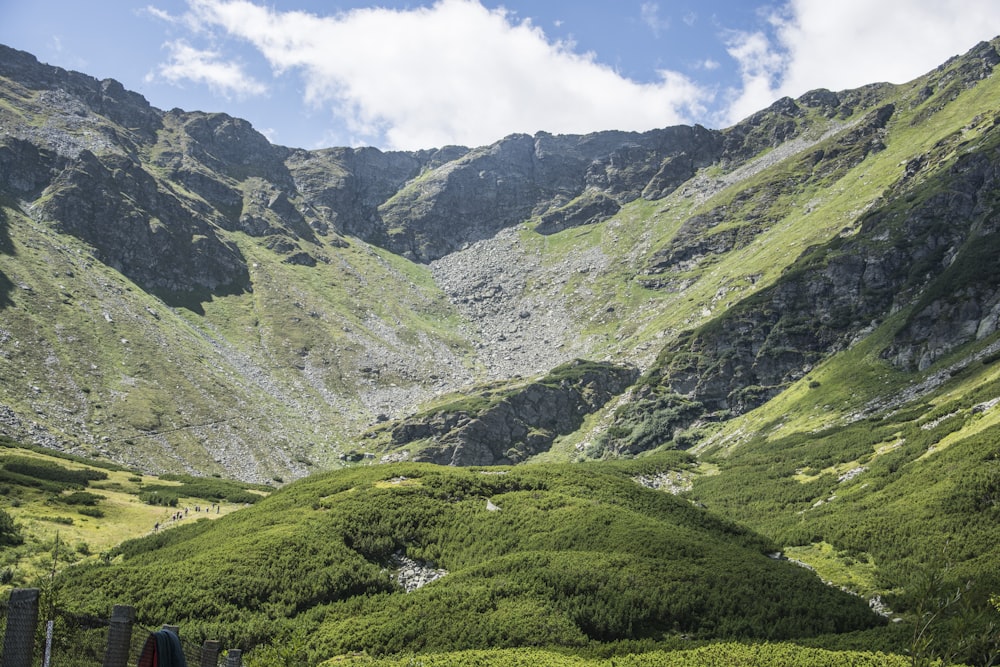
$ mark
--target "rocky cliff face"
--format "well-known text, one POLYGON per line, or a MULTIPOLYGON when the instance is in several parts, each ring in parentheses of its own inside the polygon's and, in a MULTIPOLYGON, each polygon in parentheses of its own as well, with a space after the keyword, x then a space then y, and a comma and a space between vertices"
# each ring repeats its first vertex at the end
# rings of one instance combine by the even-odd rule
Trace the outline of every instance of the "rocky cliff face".
POLYGON ((510 388, 505 387, 480 394, 478 400, 462 400, 459 407, 448 407, 404 420, 391 429, 391 448, 408 448, 412 460, 448 465, 479 466, 516 464, 549 449, 557 436, 571 433, 579 428, 585 416, 598 410, 633 383, 638 375, 637 369, 577 360, 559 367, 537 381, 510 388))
POLYGON ((700 127, 678 127, 644 133, 605 132, 586 136, 514 135, 488 147, 474 150, 427 173, 409 184, 379 208, 383 223, 390 231, 386 248, 418 261, 435 260, 466 244, 491 237, 500 230, 541 214, 548 233, 578 225, 603 221, 613 215, 619 206, 641 196, 660 199, 718 156, 719 134, 700 127), (585 202, 574 202, 583 195, 585 202))

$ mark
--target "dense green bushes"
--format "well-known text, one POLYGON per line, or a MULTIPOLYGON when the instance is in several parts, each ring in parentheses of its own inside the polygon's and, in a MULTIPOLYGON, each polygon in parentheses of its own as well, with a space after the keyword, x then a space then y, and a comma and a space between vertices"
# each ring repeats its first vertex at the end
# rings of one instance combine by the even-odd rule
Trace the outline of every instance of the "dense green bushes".
POLYGON ((15 546, 23 543, 23 536, 20 529, 15 522, 12 516, 6 510, 0 509, 0 545, 5 546, 15 546))
POLYGON ((944 655, 945 646, 963 646, 954 659, 981 664, 972 645, 965 646, 952 635, 976 636, 1000 625, 1000 617, 986 605, 987 596, 1000 588, 1000 468, 1000 426, 969 430, 965 438, 957 435, 978 417, 972 406, 997 394, 997 385, 959 399, 900 411, 889 418, 864 420, 814 433, 800 433, 772 440, 760 437, 716 459, 721 474, 698 479, 689 497, 788 546, 827 542, 849 559, 862 556, 873 568, 872 587, 883 591, 883 598, 895 612, 920 615, 927 605, 942 603, 961 590, 962 616, 937 622, 930 635, 937 655, 944 655), (932 602, 921 592, 921 582, 932 574, 939 578, 941 591, 932 602))
POLYGON ((52 462, 38 460, 25 457, 11 456, 3 459, 2 469, 8 474, 0 478, 6 481, 15 481, 22 484, 27 479, 38 480, 42 484, 37 484, 27 481, 28 485, 39 486, 48 489, 82 488, 87 486, 89 482, 106 479, 108 474, 100 470, 86 469, 69 469, 52 462))
POLYGON ((57 500, 65 504, 92 507, 96 506, 104 497, 98 494, 85 491, 74 491, 74 492, 57 497, 57 500))
MULTIPOLYGON (((725 643, 705 647, 676 651, 655 651, 617 656, 613 658, 588 658, 569 653, 550 650, 522 649, 465 651, 439 654, 404 655, 396 657, 376 658, 365 656, 355 656, 346 659, 346 664, 368 667, 409 667, 416 664, 425 667, 536 667, 541 664, 550 667, 772 667, 780 666, 811 667, 909 667, 912 663, 909 657, 873 652, 853 651, 835 652, 786 644, 747 644, 725 643)), ((339 659, 326 664, 344 664, 339 659)))
POLYGON ((176 507, 180 498, 199 498, 214 502, 224 501, 241 504, 252 504, 260 500, 263 496, 248 489, 248 487, 271 491, 270 487, 256 487, 228 480, 211 477, 196 477, 188 475, 164 475, 159 478, 165 481, 176 481, 181 483, 176 485, 156 484, 143 486, 139 496, 142 501, 149 504, 176 507))
POLYGON ((610 464, 525 466, 508 469, 459 469, 413 464, 358 468, 319 475, 289 485, 252 507, 212 522, 199 522, 122 544, 110 563, 73 568, 59 579, 60 595, 95 613, 125 599, 136 603, 142 623, 183 623, 186 636, 217 639, 245 648, 279 640, 294 629, 305 633, 311 663, 345 652, 445 651, 504 646, 581 646, 626 640, 661 642, 673 637, 785 639, 869 628, 879 623, 863 601, 827 587, 804 569, 766 558, 774 543, 670 495, 638 486, 631 476, 689 462, 680 453, 663 459, 610 464), (404 595, 393 580, 393 555, 398 553, 448 571, 447 576, 404 595))
POLYGON ((825 541, 850 551, 870 553, 878 564, 883 588, 906 588, 911 574, 944 557, 954 565, 955 583, 972 578, 987 586, 1000 587, 1000 554, 994 546, 1000 542, 1000 464, 994 456, 1000 428, 987 429, 928 455, 928 450, 963 424, 962 416, 955 416, 924 428, 912 423, 858 423, 817 434, 799 434, 778 440, 749 443, 719 461, 724 474, 698 480, 691 496, 733 519, 754 527, 785 546, 825 541), (860 467, 858 476, 845 480, 835 473, 817 474, 828 468, 839 470, 853 466, 860 467))

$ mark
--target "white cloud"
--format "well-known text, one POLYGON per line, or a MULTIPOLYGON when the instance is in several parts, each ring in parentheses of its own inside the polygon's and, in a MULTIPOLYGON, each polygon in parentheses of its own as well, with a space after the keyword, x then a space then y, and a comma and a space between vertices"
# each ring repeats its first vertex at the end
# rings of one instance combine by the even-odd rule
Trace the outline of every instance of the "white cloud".
POLYGON ((782 53, 774 49, 765 34, 760 32, 752 33, 736 32, 728 39, 727 53, 738 63, 742 87, 730 93, 730 99, 726 113, 733 122, 757 111, 766 106, 777 96, 775 91, 780 87, 778 83, 787 64, 782 53))
POLYGON ((792 56, 781 87, 785 93, 800 94, 824 82, 823 87, 839 90, 879 81, 903 83, 924 74, 952 56, 964 53, 978 42, 1000 34, 1000 4, 995 0, 840 0, 834 2, 817 2, 810 0, 794 0, 790 3, 795 18, 779 24, 779 39, 792 56))
POLYGON ((663 31, 669 28, 669 21, 660 17, 660 8, 658 3, 654 2, 643 2, 640 8, 640 13, 642 21, 651 29, 655 37, 658 39, 663 31))
POLYGON ((139 12, 144 12, 155 18, 168 23, 172 23, 176 22, 176 18, 171 15, 167 12, 152 5, 148 5, 139 12))
POLYGON ((904 83, 924 74, 951 57, 965 52, 979 41, 993 38, 1000 33, 1000 4, 995 0, 840 0, 833 2, 810 0, 790 0, 779 14, 771 15, 771 31, 735 34, 729 41, 729 54, 741 65, 742 87, 730 93, 731 105, 723 114, 722 123, 732 123, 784 96, 796 97, 814 88, 841 90, 876 82, 904 83))
POLYGON ((147 75, 147 80, 153 80, 160 77, 174 84, 180 84, 186 81, 206 85, 214 91, 226 97, 245 98, 264 94, 267 90, 266 86, 246 73, 240 64, 223 60, 219 52, 194 48, 182 40, 178 40, 165 44, 170 52, 169 60, 158 67, 157 74, 147 75))
MULTIPOLYGON (((765 5, 757 27, 719 33, 731 60, 712 57, 695 62, 691 71, 725 76, 725 69, 735 65, 739 83, 720 93, 673 70, 661 70, 654 82, 631 81, 572 42, 550 39, 541 28, 503 9, 486 9, 480 0, 437 0, 430 6, 415 3, 411 9, 360 8, 324 16, 301 11, 281 11, 258 0, 189 0, 187 13, 174 17, 149 5, 145 11, 186 32, 191 41, 168 42, 170 57, 154 74, 164 81, 201 83, 226 96, 244 98, 265 93, 266 86, 231 56, 249 47, 262 55, 276 77, 295 77, 300 101, 311 107, 311 114, 330 114, 329 141, 410 150, 452 144, 485 145, 514 132, 583 133, 607 129, 644 130, 679 123, 699 122, 719 127, 729 125, 787 95, 795 97, 813 88, 845 89, 880 80, 905 82, 1000 32, 1000 4, 995 0, 786 0, 765 5)), ((649 1, 640 4, 641 17, 655 34, 667 28, 659 2, 649 1)), ((704 22, 692 12, 681 19, 688 25, 704 22)), ((288 91, 292 86, 267 81, 288 91)))
POLYGON ((516 22, 505 10, 486 10, 478 0, 440 0, 432 6, 401 11, 370 7, 323 17, 304 12, 276 11, 246 0, 189 0, 191 18, 204 30, 218 30, 251 43, 268 61, 276 73, 300 72, 305 82, 304 98, 309 104, 328 109, 354 132, 354 140, 399 149, 425 148, 453 143, 484 145, 513 132, 582 133, 610 128, 644 130, 689 121, 700 114, 708 97, 705 91, 677 72, 661 71, 656 83, 639 83, 625 78, 598 62, 593 54, 576 54, 570 44, 549 40, 542 30, 527 21, 516 22))

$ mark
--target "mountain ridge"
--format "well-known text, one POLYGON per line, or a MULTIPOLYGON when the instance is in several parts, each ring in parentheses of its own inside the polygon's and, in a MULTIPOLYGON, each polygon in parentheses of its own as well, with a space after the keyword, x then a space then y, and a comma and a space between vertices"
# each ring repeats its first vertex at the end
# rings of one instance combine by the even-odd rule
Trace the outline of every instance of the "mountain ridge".
MULTIPOLYGON (((4 90, 0 103, 0 187, 4 197, 0 275, 4 311, 21 325, 4 329, 7 392, 5 432, 158 470, 221 472, 259 481, 333 465, 372 424, 405 417, 438 396, 483 382, 539 376, 577 357, 614 362, 646 371, 630 404, 615 419, 611 433, 561 435, 565 451, 637 453, 712 420, 727 419, 765 404, 843 346, 935 281, 899 284, 874 245, 864 270, 873 273, 864 294, 846 284, 859 265, 842 247, 861 248, 893 212, 946 183, 937 171, 974 137, 992 136, 992 121, 970 103, 953 119, 957 99, 991 96, 990 75, 1000 59, 994 43, 985 42, 914 82, 784 98, 727 130, 681 126, 642 133, 606 132, 578 136, 512 135, 490 146, 387 153, 371 148, 308 151, 272 145, 245 121, 218 113, 159 111, 117 83, 39 64, 32 56, 4 47, 0 59, 4 90), (858 311, 835 327, 797 314, 813 300, 814 280, 799 298, 787 290, 812 261, 833 272, 828 294, 858 311), (704 345, 700 325, 725 331, 740 312, 760 319, 765 311, 786 315, 758 322, 759 339, 715 343, 717 352, 682 361, 684 345, 704 345), (631 439, 626 433, 681 407, 683 418, 631 439), (723 349, 761 347, 750 362, 718 363, 723 349), (704 391, 720 373, 730 378, 722 395, 704 391), (891 302, 868 295, 878 273, 891 302), (828 268, 831 251, 843 254, 842 268, 828 268), (22 342, 34 338, 45 351, 26 351, 22 342), (769 294, 785 295, 761 311, 769 294), (76 347, 98 352, 90 361, 76 347)), ((917 343, 900 340, 888 355, 922 370, 962 341, 934 323, 977 309, 994 314, 992 292, 969 296, 964 307, 929 301, 907 330, 917 343)), ((968 211, 989 206, 988 159, 990 141, 978 140, 982 151, 952 166, 983 193, 968 211)), ((890 244, 901 268, 920 249, 890 244)), ((950 203, 932 199, 922 217, 944 214, 950 203)), ((956 268, 942 278, 965 290, 969 279, 956 268)), ((958 255, 936 236, 938 263, 958 255)), ((975 339, 993 335, 979 317, 975 339)))

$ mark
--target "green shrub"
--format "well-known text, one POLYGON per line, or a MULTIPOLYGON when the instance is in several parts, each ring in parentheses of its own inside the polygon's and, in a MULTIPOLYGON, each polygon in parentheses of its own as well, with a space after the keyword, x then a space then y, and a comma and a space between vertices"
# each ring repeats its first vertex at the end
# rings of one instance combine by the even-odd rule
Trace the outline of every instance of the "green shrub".
POLYGON ((81 488, 87 486, 90 481, 103 480, 108 478, 107 472, 89 469, 69 469, 51 462, 31 459, 24 457, 9 457, 3 460, 3 468, 12 473, 45 481, 58 483, 68 488, 76 487, 81 488))
POLYGON ((155 489, 148 488, 139 493, 139 499, 146 504, 157 506, 177 507, 179 502, 179 497, 166 489, 172 489, 177 487, 158 487, 155 489))
POLYGON ((99 501, 104 499, 104 496, 86 491, 76 491, 65 495, 56 496, 55 500, 70 505, 95 506, 99 501))
POLYGON ((0 545, 13 546, 22 544, 24 540, 20 528, 15 522, 12 516, 5 510, 0 508, 0 545))

